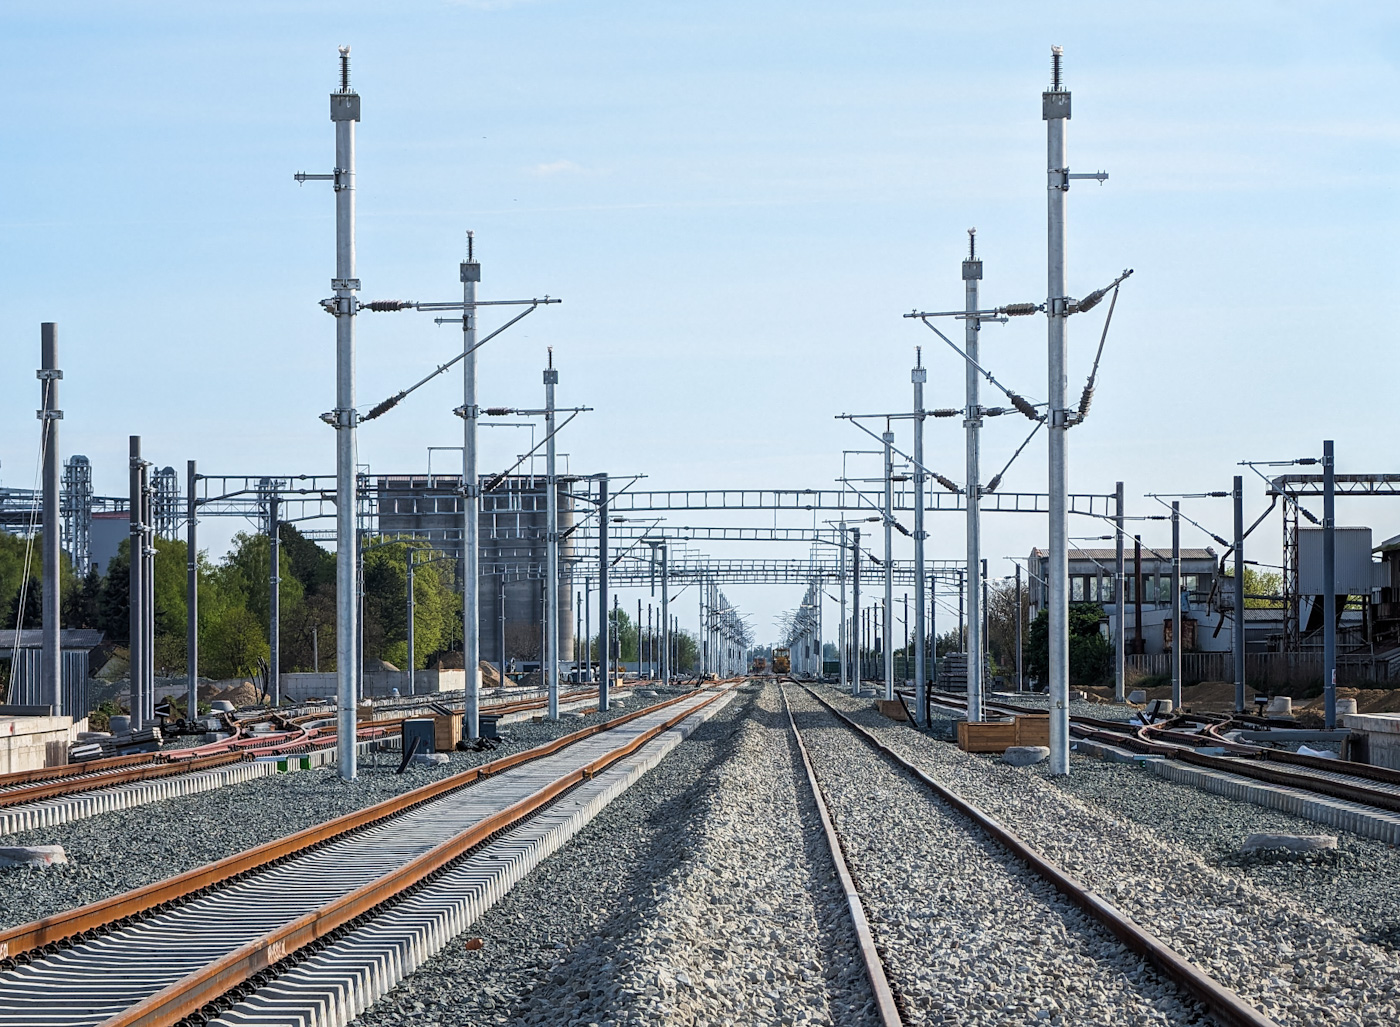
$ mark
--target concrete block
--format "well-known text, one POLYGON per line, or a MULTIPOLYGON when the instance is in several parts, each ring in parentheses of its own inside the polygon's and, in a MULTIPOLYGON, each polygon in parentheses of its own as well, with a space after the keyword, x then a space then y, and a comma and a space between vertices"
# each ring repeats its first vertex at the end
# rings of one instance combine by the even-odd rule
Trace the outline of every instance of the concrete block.
POLYGON ((1136 689, 1129 692, 1126 700, 1130 703, 1141 705, 1147 703, 1147 698, 1146 691, 1141 689, 1136 689))
POLYGON ((1292 716, 1292 699, 1288 696, 1276 696, 1270 699, 1265 711, 1266 715, 1283 716, 1292 716))
POLYGON ((1330 850, 1338 848, 1338 838, 1334 835, 1298 835, 1255 833, 1247 837, 1241 847, 1241 852, 1249 853, 1262 850, 1285 849, 1292 852, 1304 852, 1330 850))
POLYGON ((1004 762, 1010 765, 1021 767, 1033 765, 1048 759, 1050 752, 1049 748, 1045 746, 1011 746, 1006 749, 1002 757, 1004 762))
POLYGON ((40 867, 67 863, 65 850, 60 844, 22 847, 0 847, 0 867, 27 866, 36 866, 40 867))
POLYGON ((414 756, 412 762, 416 765, 435 766, 448 764, 451 758, 445 753, 440 753, 432 752, 430 753, 419 753, 414 756))
POLYGON ((1337 699, 1335 704, 1337 716, 1353 715, 1357 713, 1357 702, 1355 698, 1349 699, 1337 699))

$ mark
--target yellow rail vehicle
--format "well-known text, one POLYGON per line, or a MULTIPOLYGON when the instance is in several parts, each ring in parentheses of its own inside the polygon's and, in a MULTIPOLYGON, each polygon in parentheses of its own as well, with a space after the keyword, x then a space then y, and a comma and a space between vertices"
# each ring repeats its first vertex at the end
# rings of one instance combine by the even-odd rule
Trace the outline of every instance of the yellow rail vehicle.
POLYGON ((772 653, 773 659, 773 674, 789 674, 791 671, 790 649, 786 648, 775 648, 772 653))

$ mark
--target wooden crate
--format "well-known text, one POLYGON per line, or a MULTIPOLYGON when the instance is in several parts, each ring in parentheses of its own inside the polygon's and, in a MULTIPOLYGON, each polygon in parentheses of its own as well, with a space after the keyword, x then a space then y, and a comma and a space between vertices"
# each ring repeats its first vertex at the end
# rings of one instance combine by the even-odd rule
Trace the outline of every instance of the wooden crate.
POLYGON ((434 744, 436 752, 452 752, 455 748, 457 743, 462 737, 464 715, 459 713, 448 715, 437 715, 433 716, 434 726, 434 744))
POLYGON ((898 698, 891 700, 877 699, 874 704, 882 715, 890 719, 903 722, 909 720, 906 710, 902 701, 898 698))
POLYGON ((978 722, 958 721, 958 745, 962 751, 980 753, 1000 753, 1017 744, 1017 726, 1015 720, 978 722))
POLYGON ((1020 715, 1015 718, 1016 728, 1016 746, 1049 746, 1049 714, 1043 715, 1020 715))

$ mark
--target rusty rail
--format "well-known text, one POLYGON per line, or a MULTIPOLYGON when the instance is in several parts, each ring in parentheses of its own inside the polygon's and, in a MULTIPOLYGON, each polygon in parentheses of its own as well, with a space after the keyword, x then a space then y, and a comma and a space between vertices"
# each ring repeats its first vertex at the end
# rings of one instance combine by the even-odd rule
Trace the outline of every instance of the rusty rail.
POLYGON ((692 691, 604 723, 591 725, 543 744, 464 771, 359 810, 184 873, 143 887, 0 932, 0 959, 11 959, 45 946, 59 943, 85 932, 100 930, 164 904, 184 900, 210 887, 359 830, 446 793, 467 786, 483 778, 558 751, 582 739, 696 695, 692 691))

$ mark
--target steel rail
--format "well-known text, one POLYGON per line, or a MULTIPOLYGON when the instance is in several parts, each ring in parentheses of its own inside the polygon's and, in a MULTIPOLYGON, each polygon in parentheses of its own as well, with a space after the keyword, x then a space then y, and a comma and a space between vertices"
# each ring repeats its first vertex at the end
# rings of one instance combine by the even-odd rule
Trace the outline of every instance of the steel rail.
POLYGON ((241 752, 213 754, 182 761, 161 763, 146 761, 129 768, 98 772, 15 788, 0 793, 0 808, 144 780, 179 775, 245 761, 251 757, 241 752))
POLYGON ((0 776, 0 790, 37 782, 91 774, 147 763, 159 762, 161 754, 156 752, 146 752, 64 764, 57 766, 10 772, 0 776))
MULTIPOLYGON (((424 881, 487 839, 550 804, 567 791, 632 753, 717 699, 723 692, 718 692, 645 731, 623 745, 562 776, 527 797, 494 814, 389 873, 245 945, 105 1021, 100 1027, 168 1027, 189 1016, 235 987, 350 922, 370 912, 424 881)), ((693 692, 677 698, 674 702, 697 694, 693 692)))
POLYGON ((783 684, 778 682, 791 729, 801 757, 809 787, 819 816, 840 886, 845 896, 862 958, 881 1022, 886 1027, 903 1027, 904 1022, 875 942, 863 904, 845 858, 844 849, 831 817, 807 750, 796 725, 783 684))
POLYGON ((0 959, 12 960, 26 953, 91 932, 104 930, 151 909, 193 897, 204 890, 360 830, 448 793, 522 764, 552 754, 582 739, 697 695, 698 689, 600 724, 594 724, 532 748, 474 767, 356 811, 161 881, 0 932, 0 959))
POLYGON ((952 791, 886 745, 880 739, 808 688, 808 692, 838 719, 857 733, 863 740, 997 840, 1004 847, 1130 949, 1209 1010, 1225 1027, 1279 1027, 1278 1023, 1263 1014, 1133 920, 1041 854, 995 818, 952 791))

